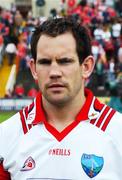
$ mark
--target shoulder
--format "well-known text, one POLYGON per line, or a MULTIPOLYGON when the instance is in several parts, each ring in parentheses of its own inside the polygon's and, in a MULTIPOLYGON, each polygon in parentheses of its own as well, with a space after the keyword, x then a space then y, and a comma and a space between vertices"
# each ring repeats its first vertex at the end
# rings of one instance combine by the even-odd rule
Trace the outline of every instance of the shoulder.
POLYGON ((95 118, 91 120, 90 123, 97 127, 99 130, 103 132, 104 136, 109 137, 114 144, 116 144, 116 146, 122 150, 122 142, 121 144, 122 138, 122 114, 117 111, 114 109, 105 104, 100 103, 98 99, 95 99, 94 103, 93 104, 94 108, 96 112, 92 113, 97 115, 93 117, 95 118))
POLYGON ((115 145, 118 150, 118 151, 122 152, 122 114, 112 108, 109 107, 109 106, 105 106, 107 107, 103 109, 105 109, 101 115, 100 119, 102 119, 102 116, 104 116, 103 120, 101 124, 102 124, 101 129, 103 132, 105 136, 110 138, 112 143, 115 145))
POLYGON ((17 113, 16 114, 7 120, 0 124, 0 142, 1 146, 0 151, 0 155, 3 155, 1 154, 6 152, 4 151, 7 151, 9 148, 10 147, 14 145, 14 144, 19 138, 23 133, 22 124, 21 125, 20 115, 21 114, 17 113))
POLYGON ((35 109, 34 102, 32 102, 32 103, 21 110, 13 116, 7 120, 0 124, 0 134, 4 135, 4 137, 7 136, 12 135, 12 137, 14 136, 26 134, 26 132, 30 129, 28 124, 32 124, 31 123, 33 120, 35 116, 35 109))
POLYGON ((122 114, 117 111, 114 109, 105 104, 103 104, 97 99, 96 98, 93 104, 93 108, 94 106, 95 112, 92 114, 96 114, 96 118, 94 115, 94 119, 91 119, 90 123, 96 127, 99 131, 102 136, 110 140, 113 147, 117 149, 117 150, 121 155, 122 158, 122 114))
POLYGON ((12 132, 15 132, 19 130, 20 128, 21 130, 22 125, 21 127, 20 114, 19 112, 17 113, 7 120, 1 123, 0 126, 0 132, 1 130, 3 134, 5 131, 8 135, 10 133, 15 134, 12 132))
POLYGON ((107 133, 109 134, 115 143, 117 143, 118 146, 119 144, 119 148, 120 146, 122 151, 122 142, 121 144, 122 138, 122 114, 116 111, 107 127, 106 132, 107 133))

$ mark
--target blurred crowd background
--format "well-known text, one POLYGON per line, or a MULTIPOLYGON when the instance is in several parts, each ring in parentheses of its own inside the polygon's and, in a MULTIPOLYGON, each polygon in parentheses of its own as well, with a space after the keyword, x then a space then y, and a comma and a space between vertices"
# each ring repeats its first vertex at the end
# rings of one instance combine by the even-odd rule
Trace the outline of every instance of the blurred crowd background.
POLYGON ((85 26, 89 28, 92 39, 92 52, 96 62, 95 68, 92 76, 86 81, 86 86, 91 88, 96 96, 105 97, 110 97, 108 104, 113 107, 122 113, 122 1, 120 0, 34 0, 22 1, 15 0, 10 3, 6 4, 1 0, 0 1, 0 68, 0 98, 22 98, 26 97, 30 98, 34 98, 38 92, 38 88, 36 83, 33 79, 30 72, 29 66, 29 62, 31 57, 30 48, 30 40, 35 26, 40 24, 47 18, 51 18, 65 16, 71 16, 85 26), (3 2, 5 5, 1 6, 3 2))

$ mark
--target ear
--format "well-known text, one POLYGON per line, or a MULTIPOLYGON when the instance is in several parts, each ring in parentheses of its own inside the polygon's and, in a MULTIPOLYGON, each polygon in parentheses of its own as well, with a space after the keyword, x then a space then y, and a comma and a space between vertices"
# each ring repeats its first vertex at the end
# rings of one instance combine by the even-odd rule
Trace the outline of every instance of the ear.
POLYGON ((92 74, 95 64, 95 61, 93 57, 94 56, 88 56, 88 57, 84 59, 83 63, 81 65, 81 70, 82 76, 85 80, 86 79, 92 74))
POLYGON ((37 80, 38 78, 37 77, 36 68, 36 64, 33 58, 32 60, 31 58, 30 63, 30 67, 31 73, 34 79, 37 80))

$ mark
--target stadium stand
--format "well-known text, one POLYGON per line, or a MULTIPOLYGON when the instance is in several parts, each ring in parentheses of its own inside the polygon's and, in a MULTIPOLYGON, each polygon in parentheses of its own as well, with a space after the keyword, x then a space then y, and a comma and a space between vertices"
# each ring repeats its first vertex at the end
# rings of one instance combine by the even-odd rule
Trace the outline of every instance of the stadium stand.
MULTIPOLYGON (((111 96, 111 92, 112 88, 118 88, 121 93, 122 89, 121 85, 119 78, 122 72, 122 17, 122 5, 121 1, 115 2, 113 7, 109 5, 107 0, 92 1, 88 0, 75 1, 69 0, 58 0, 61 5, 60 10, 54 8, 50 9, 50 13, 49 18, 59 16, 70 15, 77 21, 83 24, 89 28, 92 39, 92 52, 94 57, 96 61, 96 64, 93 75, 91 77, 87 82, 87 86, 91 88, 96 96, 111 96)), ((32 86, 38 91, 38 87, 33 79, 29 69, 29 60, 31 56, 30 51, 30 42, 31 36, 35 26, 42 22, 46 18, 44 17, 35 18, 29 11, 26 18, 23 17, 20 11, 16 8, 16 11, 14 12, 0 8, 0 35, 2 35, 4 39, 4 47, 6 47, 9 43, 13 43, 16 47, 16 53, 14 62, 16 66, 16 78, 15 87, 19 84, 23 84, 24 92, 24 96, 27 97, 29 96, 29 92, 32 86)), ((4 77, 4 80, 0 78, 0 97, 5 97, 5 85, 7 81, 11 68, 11 66, 8 66, 7 59, 3 59, 3 64, 0 68, 0 77, 4 77)), ((14 98, 14 89, 12 95, 14 98)))
POLYGON ((0 67, 0 78, 1 76, 0 81, 0 98, 4 97, 6 93, 6 89, 5 91, 6 87, 6 84, 8 80, 11 70, 11 66, 9 66, 6 58, 4 58, 3 60, 3 64, 1 69, 0 67))

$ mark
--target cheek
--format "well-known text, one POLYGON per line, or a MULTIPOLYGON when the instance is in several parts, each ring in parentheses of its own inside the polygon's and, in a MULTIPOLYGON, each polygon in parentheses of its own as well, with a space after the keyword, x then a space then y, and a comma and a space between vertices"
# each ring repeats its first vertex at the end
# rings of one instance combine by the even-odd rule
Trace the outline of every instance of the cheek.
POLYGON ((78 69, 75 70, 75 69, 71 71, 70 72, 68 76, 69 76, 70 82, 72 85, 72 86, 76 86, 80 84, 81 84, 82 79, 81 75, 81 71, 78 69))
POLYGON ((38 72, 37 70, 37 74, 38 84, 41 89, 43 89, 44 85, 46 81, 46 75, 42 72, 44 71, 39 70, 38 72))
POLYGON ((46 73, 44 72, 47 72, 42 69, 42 68, 38 68, 36 69, 37 75, 38 80, 42 80, 45 79, 46 75, 46 73))
POLYGON ((73 67, 75 68, 71 71, 71 75, 70 75, 73 79, 77 80, 77 79, 81 78, 81 70, 78 68, 73 67))

